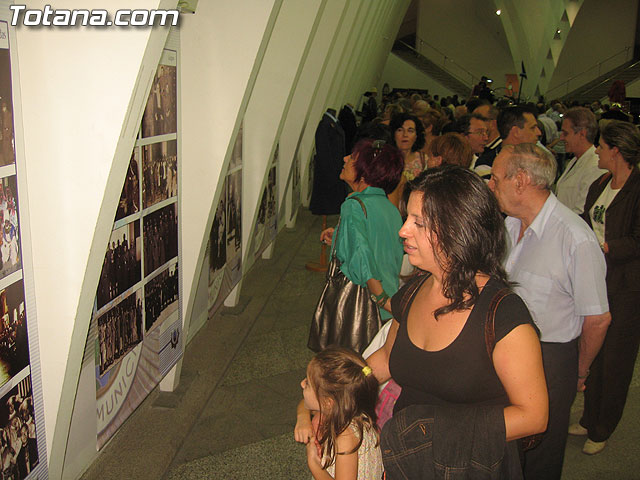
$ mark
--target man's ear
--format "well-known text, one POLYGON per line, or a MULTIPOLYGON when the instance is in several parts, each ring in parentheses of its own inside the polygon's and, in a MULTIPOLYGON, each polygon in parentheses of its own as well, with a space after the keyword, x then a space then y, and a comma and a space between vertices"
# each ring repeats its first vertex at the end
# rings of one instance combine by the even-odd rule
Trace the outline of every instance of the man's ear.
POLYGON ((522 193, 527 186, 532 182, 528 174, 521 170, 516 173, 515 178, 515 185, 517 193, 522 193))
POLYGON ((586 141, 586 136, 587 132, 586 128, 581 128, 578 133, 580 136, 580 137, 585 139, 586 141))
POLYGON ((517 140, 520 138, 520 131, 521 130, 517 125, 513 125, 509 133, 509 136, 517 140))

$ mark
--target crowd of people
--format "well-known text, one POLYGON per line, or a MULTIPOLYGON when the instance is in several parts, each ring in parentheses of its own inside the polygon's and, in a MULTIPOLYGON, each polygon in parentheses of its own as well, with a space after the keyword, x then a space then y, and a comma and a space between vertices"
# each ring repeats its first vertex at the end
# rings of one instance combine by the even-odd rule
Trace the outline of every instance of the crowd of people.
POLYGON ((142 301, 138 294, 132 294, 106 312, 98 318, 98 338, 100 354, 99 372, 101 376, 112 365, 125 355, 143 339, 142 322, 142 301))
POLYGON ((320 240, 333 245, 332 257, 348 281, 366 290, 386 321, 375 338, 360 335, 362 315, 350 305, 351 296, 326 296, 333 273, 321 297, 311 327, 309 347, 319 352, 307 369, 295 430, 295 440, 307 444, 308 464, 314 478, 364 478, 360 465, 379 476, 378 448, 387 478, 441 478, 424 473, 426 468, 441 473, 455 467, 468 478, 491 472, 493 478, 560 479, 568 434, 585 436, 583 454, 600 454, 621 419, 640 343, 637 313, 640 302, 640 132, 618 102, 563 105, 560 101, 515 104, 511 98, 495 100, 481 88, 470 99, 385 91, 378 109, 375 88, 367 93, 362 110, 362 123, 355 131, 345 125, 333 148, 346 154, 339 176, 351 191, 341 205, 339 225, 322 232, 320 240), (383 412, 370 403, 394 384, 393 407, 375 445, 370 436, 383 412), (584 412, 578 424, 569 425, 569 412, 578 391, 585 394, 584 412), (382 261, 402 246, 414 273, 400 275, 400 263, 382 261), (386 180, 377 205, 364 202, 384 174, 386 180), (379 392, 364 391, 372 374, 385 387, 379 392), (328 300, 332 302, 334 324, 328 314, 317 321, 328 300), (402 217, 404 225, 388 214, 387 203, 402 217), (391 173, 397 155, 401 172, 391 173), (384 169, 375 163, 384 156, 384 169))
POLYGON ((33 403, 31 392, 30 377, 27 377, 17 386, 9 392, 4 408, 2 408, 3 418, 0 418, 0 478, 5 479, 19 480, 27 477, 39 462, 35 427, 33 403))
POLYGON ((174 203, 150 214, 144 217, 144 266, 145 276, 148 275, 156 269, 178 255, 178 236, 177 232, 178 224, 178 220, 176 210, 176 204, 174 203))
POLYGON ((112 234, 111 243, 108 247, 105 256, 97 290, 97 308, 100 309, 111 300, 124 292, 136 283, 141 280, 141 264, 139 254, 136 247, 136 243, 139 238, 139 222, 137 221, 124 228, 131 226, 133 227, 133 238, 131 238, 132 228, 129 228, 129 238, 126 232, 122 232, 122 238, 119 238, 120 228, 112 234))
POLYGON ((166 307, 174 303, 178 298, 178 264, 176 263, 155 277, 145 285, 145 331, 149 331, 155 322, 160 316, 166 307))

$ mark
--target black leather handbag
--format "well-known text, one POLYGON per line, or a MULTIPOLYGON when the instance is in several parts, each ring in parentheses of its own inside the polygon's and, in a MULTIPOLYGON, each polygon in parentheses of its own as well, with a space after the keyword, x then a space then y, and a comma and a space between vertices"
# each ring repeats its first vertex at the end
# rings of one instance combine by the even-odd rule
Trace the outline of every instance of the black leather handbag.
MULTIPOLYGON (((379 308, 371 297, 368 288, 357 285, 347 278, 340 269, 340 263, 333 250, 331 261, 326 274, 326 282, 315 311, 311 326, 308 343, 308 348, 317 352, 330 345, 338 345, 352 348, 361 354, 368 345, 382 326, 379 308)), ((358 197, 350 197, 360 202, 366 218, 367 214, 365 206, 358 197)))

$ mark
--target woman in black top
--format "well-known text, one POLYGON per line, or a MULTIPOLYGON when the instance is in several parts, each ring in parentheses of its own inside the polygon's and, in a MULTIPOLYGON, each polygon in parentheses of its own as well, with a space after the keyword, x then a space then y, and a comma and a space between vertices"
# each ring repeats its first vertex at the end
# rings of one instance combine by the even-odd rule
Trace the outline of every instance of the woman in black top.
POLYGON ((506 250, 504 223, 495 199, 480 177, 468 170, 457 166, 446 166, 427 170, 407 186, 407 219, 400 231, 409 260, 420 272, 391 299, 394 321, 385 345, 367 360, 381 383, 392 377, 403 388, 394 412, 412 405, 466 405, 470 406, 497 405, 503 407, 506 437, 507 441, 545 431, 548 415, 548 400, 538 337, 529 312, 520 297, 512 293, 500 302, 495 312, 495 342, 487 341, 484 329, 490 302, 498 291, 507 286, 506 274, 501 263, 506 250), (490 357, 487 346, 495 347, 490 357))

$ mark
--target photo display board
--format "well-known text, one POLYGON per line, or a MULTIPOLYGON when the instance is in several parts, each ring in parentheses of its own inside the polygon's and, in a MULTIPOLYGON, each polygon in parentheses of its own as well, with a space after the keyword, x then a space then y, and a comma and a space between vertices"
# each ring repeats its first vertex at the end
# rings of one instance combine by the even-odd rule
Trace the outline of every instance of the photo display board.
POLYGON ((279 145, 277 144, 275 149, 274 156, 270 164, 267 181, 262 194, 252 241, 251 251, 254 259, 258 258, 270 243, 274 241, 277 235, 277 167, 279 152, 279 145))
POLYGON ((241 126, 237 135, 229 165, 216 211, 208 242, 209 261, 208 305, 209 317, 222 305, 225 299, 242 278, 242 221, 241 208, 242 186, 242 148, 243 130, 241 126))
POLYGON ((292 170, 291 205, 291 215, 290 220, 294 217, 301 204, 301 186, 300 163, 299 154, 297 150, 293 160, 292 170))
POLYGON ((29 238, 28 201, 22 196, 26 194, 24 172, 26 159, 18 139, 21 135, 17 129, 19 125, 19 85, 16 58, 12 58, 15 38, 8 21, 8 10, 5 2, 0 1, 0 458, 2 462, 0 477, 18 480, 29 478, 48 479, 41 380, 33 279, 29 252, 27 259, 23 256, 25 251, 30 252, 29 238))
POLYGON ((138 138, 130 159, 99 281, 91 327, 96 329, 95 362, 97 413, 97 448, 101 448, 182 356, 182 320, 179 305, 179 250, 177 80, 178 59, 176 50, 165 49, 155 75, 142 119, 138 138))

